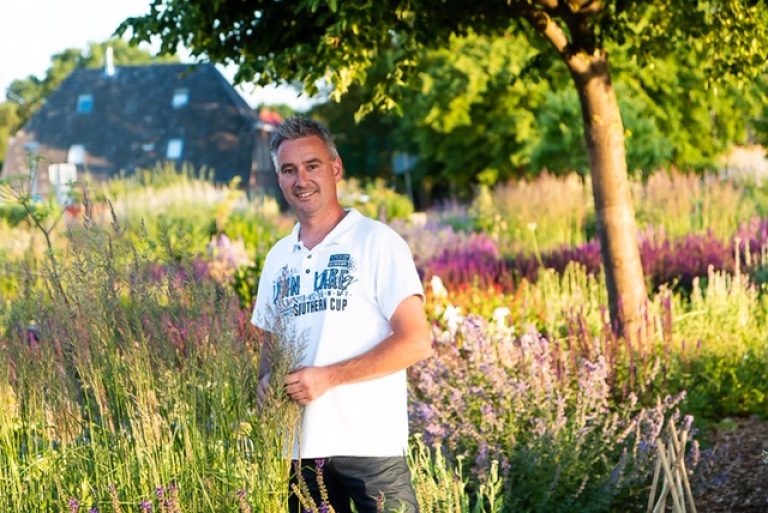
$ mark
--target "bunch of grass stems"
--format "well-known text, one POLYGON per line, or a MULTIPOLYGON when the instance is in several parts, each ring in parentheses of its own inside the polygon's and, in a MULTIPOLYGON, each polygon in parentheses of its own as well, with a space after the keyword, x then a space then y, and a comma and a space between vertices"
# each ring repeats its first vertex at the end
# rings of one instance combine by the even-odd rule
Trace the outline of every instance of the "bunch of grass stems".
MULTIPOLYGON (((282 511, 287 498, 288 462, 282 457, 284 445, 299 412, 279 393, 272 394, 260 408, 255 393, 264 348, 233 293, 205 277, 196 277, 168 246, 168 261, 160 266, 147 260, 149 245, 130 242, 115 219, 112 226, 104 229, 87 222, 84 227, 69 232, 69 254, 56 253, 46 274, 22 278, 23 292, 0 316, 0 489, 0 510, 19 512, 63 511, 75 504, 104 511, 136 511, 140 504, 160 512, 170 508, 199 512, 241 511, 245 507, 264 512, 282 511), (174 496, 162 495, 171 486, 174 496)), ((270 344, 270 359, 275 380, 287 371, 295 357, 283 344, 270 344)))

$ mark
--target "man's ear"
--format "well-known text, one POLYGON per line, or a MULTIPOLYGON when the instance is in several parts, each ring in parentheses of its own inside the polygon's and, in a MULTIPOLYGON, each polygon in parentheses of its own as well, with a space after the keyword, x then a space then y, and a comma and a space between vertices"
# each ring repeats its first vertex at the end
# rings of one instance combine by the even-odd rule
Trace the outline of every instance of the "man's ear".
POLYGON ((341 157, 337 156, 331 163, 336 183, 338 183, 343 177, 343 163, 341 157))

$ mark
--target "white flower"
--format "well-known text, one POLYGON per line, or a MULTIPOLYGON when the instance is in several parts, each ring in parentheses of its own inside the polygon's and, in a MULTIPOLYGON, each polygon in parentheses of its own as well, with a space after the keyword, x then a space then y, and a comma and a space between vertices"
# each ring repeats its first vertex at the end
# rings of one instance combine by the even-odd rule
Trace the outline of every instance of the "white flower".
POLYGON ((448 305, 444 313, 443 314, 443 318, 446 320, 448 329, 452 337, 455 335, 461 323, 463 322, 464 318, 461 314, 461 308, 453 305, 448 305))
POLYGON ((435 297, 447 297, 447 291, 443 284, 443 283, 439 276, 436 275, 431 278, 430 283, 431 288, 433 293, 435 297))
POLYGON ((506 317, 512 313, 508 307, 498 307, 493 310, 492 317, 496 324, 498 328, 504 327, 506 317))

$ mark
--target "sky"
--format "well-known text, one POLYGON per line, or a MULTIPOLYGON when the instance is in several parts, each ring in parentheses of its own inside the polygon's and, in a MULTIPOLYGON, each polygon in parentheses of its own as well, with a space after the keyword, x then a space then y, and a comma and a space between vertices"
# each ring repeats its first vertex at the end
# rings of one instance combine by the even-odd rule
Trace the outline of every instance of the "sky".
MULTIPOLYGON (((0 100, 5 99, 5 91, 13 80, 27 78, 30 74, 42 79, 51 62, 51 56, 68 48, 86 49, 89 42, 101 42, 109 38, 121 21, 128 17, 146 14, 149 10, 150 0, 4 0, 0 13, 0 100)), ((296 109, 305 110, 311 104, 305 97, 301 97, 289 87, 254 88, 248 84, 237 89, 250 105, 255 106, 261 103, 285 103, 296 109)), ((231 83, 235 70, 231 67, 227 68, 216 66, 231 83)), ((189 62, 189 55, 183 50, 180 54, 183 62, 189 62)))

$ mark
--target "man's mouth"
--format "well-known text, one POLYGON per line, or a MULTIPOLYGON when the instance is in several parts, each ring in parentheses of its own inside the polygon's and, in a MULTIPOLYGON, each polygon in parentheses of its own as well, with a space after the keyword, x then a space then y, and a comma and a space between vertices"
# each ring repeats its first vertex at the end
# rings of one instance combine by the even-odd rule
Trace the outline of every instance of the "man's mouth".
POLYGON ((301 192, 296 192, 295 195, 297 197, 300 199, 305 199, 312 195, 315 192, 313 191, 303 191, 301 192))

